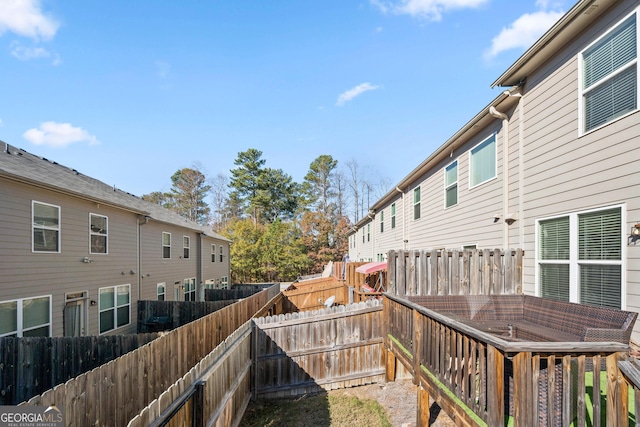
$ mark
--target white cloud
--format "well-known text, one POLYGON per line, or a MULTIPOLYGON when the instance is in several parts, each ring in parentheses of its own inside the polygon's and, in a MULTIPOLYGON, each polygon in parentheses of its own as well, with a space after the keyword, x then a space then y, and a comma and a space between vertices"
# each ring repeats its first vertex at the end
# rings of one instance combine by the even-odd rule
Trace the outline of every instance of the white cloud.
POLYGON ((381 0, 370 0, 371 4, 379 8, 383 13, 392 12, 398 14, 405 14, 417 17, 425 18, 429 20, 436 21, 441 20, 443 13, 453 10, 460 9, 476 8, 488 2, 488 0, 399 0, 396 2, 385 2, 381 0))
POLYGON ((36 145, 43 145, 58 148, 63 148, 73 143, 87 141, 91 145, 95 145, 100 143, 95 136, 91 135, 85 130, 79 127, 75 127, 68 123, 59 123, 51 121, 42 123, 38 129, 34 128, 28 130, 22 135, 25 139, 36 145))
POLYGON ((29 47, 23 46, 15 41, 11 43, 11 55, 21 60, 25 61, 35 59, 52 58, 52 65, 56 66, 61 64, 61 60, 60 56, 56 53, 52 53, 41 47, 29 47))
MULTIPOLYGON (((536 42, 544 33, 565 14, 561 11, 542 11, 522 15, 508 27, 504 28, 497 36, 493 38, 491 46, 484 54, 486 60, 491 60, 501 53, 508 50, 517 48, 526 49, 536 42)), ((546 2, 541 0, 536 3, 539 5, 546 6, 546 2)))
POLYGON ((3 127, 4 125, 4 123, 2 119, 0 119, 0 127, 3 127))
POLYGON ((370 83, 366 82, 352 88, 340 94, 336 103, 337 106, 341 106, 358 96, 367 91, 375 90, 381 87, 377 85, 371 85, 370 83))
POLYGON ((59 27, 59 22, 52 17, 43 13, 40 8, 40 0, 2 0, 0 3, 0 35, 7 31, 36 40, 48 40, 54 37, 59 27))

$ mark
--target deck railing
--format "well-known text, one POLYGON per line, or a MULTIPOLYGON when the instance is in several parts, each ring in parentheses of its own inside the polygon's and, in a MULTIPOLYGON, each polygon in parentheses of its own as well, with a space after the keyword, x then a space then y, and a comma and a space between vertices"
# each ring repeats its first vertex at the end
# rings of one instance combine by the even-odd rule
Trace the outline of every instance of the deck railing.
MULTIPOLYGON (((463 424, 499 426, 511 417, 515 426, 545 425, 549 426, 573 424, 577 426, 625 425, 629 416, 628 389, 617 363, 627 357, 628 345, 612 342, 597 342, 563 343, 509 342, 473 328, 410 302, 387 294, 384 300, 385 347, 389 349, 387 356, 387 378, 392 381, 397 360, 413 373, 414 380, 427 394, 432 396, 449 415, 463 424)), ((428 404, 421 409, 428 412, 428 404)))

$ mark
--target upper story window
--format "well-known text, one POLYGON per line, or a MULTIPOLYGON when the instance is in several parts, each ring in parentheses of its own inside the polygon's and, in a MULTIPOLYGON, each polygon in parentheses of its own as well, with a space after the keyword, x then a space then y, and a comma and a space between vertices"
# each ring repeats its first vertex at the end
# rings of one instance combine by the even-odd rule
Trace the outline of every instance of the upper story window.
POLYGON ((162 255, 163 259, 170 259, 171 257, 171 234, 167 232, 163 232, 162 235, 162 255))
POLYGON ((183 258, 185 259, 189 259, 190 257, 190 237, 186 236, 183 236, 183 258))
POLYGON ((370 240, 370 227, 371 223, 367 224, 367 242, 371 241, 370 240))
POLYGON ((418 188, 415 188, 413 193, 414 213, 414 220, 415 220, 419 219, 421 215, 421 211, 420 204, 421 198, 420 187, 416 187, 418 188))
POLYGON ((537 249, 538 279, 540 296, 579 303, 618 309, 622 308, 623 265, 622 246, 622 207, 615 207, 602 210, 575 213, 539 221, 537 225, 537 249))
POLYGON ((94 214, 90 214, 90 254, 106 254, 108 251, 107 241, 108 237, 107 224, 107 217, 105 216, 94 214))
POLYGON ((362 242, 365 243, 365 230, 363 226, 362 231, 362 242))
POLYGON ((396 226, 396 205, 394 202, 391 206, 391 227, 393 230, 396 226))
POLYGON ((445 208, 449 207, 454 206, 458 203, 458 164, 457 160, 445 168, 444 174, 445 176, 444 182, 445 180, 445 208))
POLYGON ((223 262, 223 258, 224 256, 223 251, 223 247, 221 244, 219 247, 219 258, 220 262, 223 262))
POLYGON ((384 211, 380 211, 380 231, 381 233, 384 232, 384 211))
POLYGON ((627 114, 637 110, 638 89, 637 84, 637 41, 636 18, 637 12, 634 13, 581 53, 582 90, 583 132, 588 132, 627 114))
POLYGON ((217 245, 213 244, 211 246, 211 262, 215 262, 216 260, 216 246, 217 245))
POLYGON ((27 298, 0 302, 0 337, 8 336, 19 337, 47 337, 51 336, 51 296, 41 296, 43 297, 27 298))
POLYGON ((99 288, 99 331, 101 334, 126 325, 130 323, 130 284, 103 288, 99 288))
POLYGON ((32 225, 33 229, 32 240, 32 248, 33 252, 60 252, 60 207, 54 205, 33 201, 32 204, 32 225))
POLYGON ((471 149, 469 157, 470 171, 469 177, 470 181, 470 188, 474 187, 490 180, 496 177, 496 172, 497 168, 496 161, 496 141, 495 134, 494 134, 471 149))

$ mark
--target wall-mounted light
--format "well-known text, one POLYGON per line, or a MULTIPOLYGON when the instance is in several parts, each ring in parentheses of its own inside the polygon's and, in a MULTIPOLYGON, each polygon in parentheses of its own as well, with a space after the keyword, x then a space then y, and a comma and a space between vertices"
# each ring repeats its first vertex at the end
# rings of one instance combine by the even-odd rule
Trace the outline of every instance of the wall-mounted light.
POLYGON ((97 302, 95 300, 91 300, 90 303, 91 306, 93 306, 97 305, 97 302))
POLYGON ((94 260, 89 258, 89 257, 84 256, 81 260, 84 263, 90 263, 94 262, 94 260))
POLYGON ((640 237, 640 223, 637 223, 633 225, 631 229, 631 236, 638 237, 640 237))
POLYGON ((509 225, 513 224, 517 219, 517 217, 516 213, 507 213, 505 216, 504 221, 509 225))

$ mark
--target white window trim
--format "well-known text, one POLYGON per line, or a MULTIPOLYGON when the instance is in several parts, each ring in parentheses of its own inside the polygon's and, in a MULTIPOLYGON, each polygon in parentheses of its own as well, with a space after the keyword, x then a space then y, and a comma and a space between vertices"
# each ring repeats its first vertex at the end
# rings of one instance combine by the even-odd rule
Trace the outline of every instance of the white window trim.
POLYGON ((470 190, 480 186, 497 178, 498 170, 498 142, 497 133, 495 132, 490 135, 469 149, 468 154, 468 163, 469 171, 468 176, 469 188, 470 190), (473 185, 471 181, 473 175, 471 170, 472 164, 472 151, 476 148, 492 138, 494 138, 495 158, 495 162, 494 175, 486 180, 473 185))
POLYGON ((627 255, 627 245, 625 244, 627 237, 625 233, 626 215, 626 208, 625 204, 618 204, 579 211, 574 211, 569 213, 536 219, 535 224, 535 295, 541 296, 539 265, 547 263, 554 264, 569 264, 570 268, 569 299, 570 302, 579 303, 579 297, 578 293, 579 285, 579 264, 616 265, 621 265, 621 309, 626 311, 627 303, 627 287, 626 283, 627 255), (609 260, 579 260, 578 245, 579 236, 578 221, 578 215, 587 214, 593 212, 603 211, 616 208, 621 209, 621 261, 609 260), (540 221, 569 217, 570 224, 569 247, 569 260, 540 260, 539 255, 540 250, 539 231, 540 221))
POLYGON ((166 286, 166 282, 160 282, 162 283, 157 283, 156 288, 156 300, 160 300, 157 298, 161 295, 165 296, 164 297, 163 300, 166 301, 166 292, 167 288, 166 286), (164 287, 164 290, 161 294, 160 292, 160 288, 161 286, 164 287))
POLYGON ((197 285, 195 276, 190 278, 185 278, 183 281, 183 297, 184 301, 197 301, 197 285), (187 289, 187 285, 192 282, 193 282, 193 289, 188 291, 187 289), (187 299, 187 294, 193 294, 193 299, 187 299))
POLYGON ((130 284, 124 284, 120 285, 110 286, 98 288, 98 334, 101 335, 108 334, 115 330, 125 327, 131 324, 132 321, 131 316, 131 307, 132 303, 131 286, 130 284), (129 313, 129 323, 119 326, 117 326, 117 309, 120 307, 124 307, 124 305, 120 306, 117 305, 117 288, 124 286, 128 287, 129 301, 127 305, 129 313), (114 295, 114 306, 110 308, 103 310, 100 309, 100 291, 104 289, 109 289, 113 289, 114 295), (114 310, 114 322, 111 329, 101 332, 100 315, 103 312, 109 310, 114 310))
POLYGON ((589 130, 585 130, 585 115, 584 110, 585 106, 585 102, 584 98, 585 92, 589 92, 595 88, 608 81, 613 77, 626 70, 636 64, 636 79, 637 77, 636 89, 639 93, 635 95, 640 98, 640 64, 638 61, 638 52, 635 59, 628 64, 615 71, 605 78, 591 86, 588 90, 584 90, 583 61, 583 53, 607 36, 624 21, 636 13, 636 37, 637 45, 640 45, 640 13, 638 8, 619 20, 599 37, 578 53, 578 111, 579 117, 578 136, 580 137, 589 134, 613 123, 639 111, 640 107, 640 99, 638 99, 636 109, 594 128, 589 130))
POLYGON ((211 258, 211 262, 214 263, 216 262, 216 244, 211 244, 211 253, 212 257, 211 258))
POLYGON ((32 253, 38 253, 42 254, 51 253, 61 253, 62 249, 61 247, 62 239, 61 240, 62 232, 62 224, 61 220, 62 214, 62 210, 60 206, 34 200, 32 200, 31 213, 31 247, 32 253), (55 207, 58 209, 58 228, 43 226, 36 227, 39 228, 49 230, 54 230, 58 231, 57 251, 39 251, 35 250, 34 233, 35 226, 34 222, 35 204, 37 204, 55 207))
POLYGON ((395 202, 391 204, 390 211, 391 223, 390 221, 391 227, 389 228, 394 229, 395 229, 397 224, 396 221, 396 217, 397 209, 396 202, 395 202))
POLYGON ((450 163, 444 167, 443 172, 444 179, 443 182, 444 186, 443 197, 443 201, 444 209, 448 209, 458 205, 459 195, 459 189, 458 184, 459 180, 458 177, 459 175, 458 170, 458 159, 450 163), (451 205, 452 206, 447 206, 447 190, 456 184, 457 189, 456 196, 456 203, 451 205), (456 181, 447 185, 447 169, 455 164, 456 166, 456 181))
POLYGON ((220 261, 221 263, 224 262, 224 255, 223 246, 221 245, 219 245, 219 251, 220 261))
MULTIPOLYGON (((48 295, 43 295, 31 297, 15 299, 0 301, 0 303, 7 303, 16 302, 16 314, 17 318, 16 327, 16 331, 0 335, 0 337, 13 335, 14 332, 17 337, 23 337, 24 330, 23 326, 24 322, 23 309, 23 302, 32 299, 49 298, 49 316, 47 325, 49 329, 48 337, 51 337, 52 333, 52 295, 50 294, 48 295)), ((37 326, 27 329, 28 330, 36 329, 46 325, 42 324, 37 326)))
POLYGON ((421 190, 421 186, 417 186, 417 187, 413 189, 412 193, 413 199, 413 205, 412 203, 413 209, 413 220, 416 221, 422 218, 422 214, 421 203, 422 199, 421 190), (418 218, 416 218, 415 211, 415 209, 416 205, 420 205, 420 214, 418 218), (416 193, 419 195, 420 199, 418 202, 415 201, 416 197, 416 193))
POLYGON ((161 242, 162 251, 161 255, 162 259, 171 259, 172 254, 171 247, 172 240, 172 236, 170 232, 166 232, 162 231, 161 242), (169 256, 168 258, 164 256, 164 247, 169 247, 169 256), (164 243, 164 238, 165 234, 169 236, 169 245, 167 246, 164 243))
POLYGON ((93 254, 98 255, 105 255, 109 254, 109 230, 108 217, 105 215, 94 213, 89 213, 89 253, 93 255, 93 254), (92 216, 95 216, 105 218, 106 222, 106 234, 94 233, 91 228, 91 224, 92 216), (91 237, 92 235, 102 236, 106 237, 105 252, 92 252, 91 237))
POLYGON ((190 259, 190 237, 185 235, 184 237, 183 235, 183 249, 182 258, 186 259, 190 259), (185 249, 188 249, 188 256, 185 256, 185 249), (185 239, 187 243, 185 246, 185 241, 185 239))

